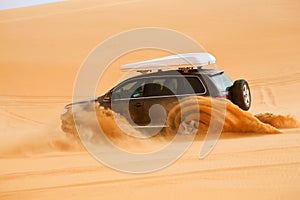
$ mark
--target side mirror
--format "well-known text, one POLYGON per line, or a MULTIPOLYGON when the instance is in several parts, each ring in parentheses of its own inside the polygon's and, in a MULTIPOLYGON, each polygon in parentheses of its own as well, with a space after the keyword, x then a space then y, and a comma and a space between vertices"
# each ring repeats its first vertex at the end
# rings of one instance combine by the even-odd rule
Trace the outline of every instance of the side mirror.
POLYGON ((103 95, 104 96, 99 96, 97 99, 97 100, 99 103, 100 104, 104 101, 111 101, 111 92, 109 92, 103 95))
POLYGON ((111 99, 111 95, 112 95, 111 91, 107 93, 104 95, 104 96, 103 100, 106 101, 110 101, 111 99))

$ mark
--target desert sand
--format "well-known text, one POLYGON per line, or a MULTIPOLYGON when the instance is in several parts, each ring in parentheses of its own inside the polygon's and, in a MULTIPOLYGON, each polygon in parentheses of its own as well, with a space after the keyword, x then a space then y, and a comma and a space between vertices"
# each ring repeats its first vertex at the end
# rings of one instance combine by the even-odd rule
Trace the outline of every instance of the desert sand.
MULTIPOLYGON (((0 11, 0 174, 0 199, 127 199, 200 199, 298 199, 300 194, 300 128, 280 129, 280 134, 252 133, 223 133, 215 148, 205 159, 200 160, 198 156, 202 141, 195 141, 191 147, 181 158, 171 165, 156 172, 137 175, 119 172, 105 166, 98 162, 83 148, 71 139, 60 129, 60 114, 67 103, 71 102, 74 81, 82 63, 96 45, 117 33, 135 28, 150 27, 160 27, 176 30, 194 39, 216 56, 219 68, 225 70, 232 79, 244 78, 248 80, 252 91, 253 103, 249 113, 256 114, 268 112, 276 114, 292 115, 299 120, 300 116, 299 88, 300 84, 299 52, 300 38, 300 4, 297 0, 251 1, 199 1, 117 0, 111 1, 75 0, 22 8, 0 11)), ((118 65, 152 58, 163 53, 142 51, 129 58, 117 60, 111 68, 115 76, 105 77, 104 89, 110 89, 122 74, 118 70, 118 65)), ((149 162, 140 162, 139 165, 147 165, 149 162)))

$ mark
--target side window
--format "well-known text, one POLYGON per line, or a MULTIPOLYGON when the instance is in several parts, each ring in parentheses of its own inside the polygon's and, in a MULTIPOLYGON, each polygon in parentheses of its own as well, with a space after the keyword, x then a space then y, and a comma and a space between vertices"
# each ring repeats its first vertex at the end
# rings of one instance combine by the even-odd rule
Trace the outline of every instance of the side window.
POLYGON ((178 92, 178 94, 188 94, 203 93, 205 92, 205 88, 202 83, 199 79, 200 78, 194 77, 184 77, 186 78, 182 78, 182 86, 178 92))
POLYGON ((166 77, 162 78, 153 78, 152 82, 150 83, 145 84, 144 91, 144 95, 145 97, 154 96, 164 96, 173 95, 177 93, 177 79, 173 77, 166 77))
POLYGON ((231 79, 224 73, 218 75, 212 76, 212 79, 220 91, 225 91, 230 87, 234 84, 233 83, 231 79))
POLYGON ((177 94, 178 88, 178 78, 174 77, 169 77, 167 78, 166 78, 164 83, 163 84, 164 88, 165 86, 165 93, 169 94, 167 95, 172 95, 177 94))
POLYGON ((145 83, 145 79, 137 79, 139 80, 134 80, 123 83, 116 87, 113 91, 112 98, 115 99, 119 99, 136 98, 141 97, 143 94, 144 87, 145 83))
POLYGON ((134 90, 134 91, 130 97, 132 98, 136 98, 144 96, 143 95, 145 83, 144 85, 144 81, 141 86, 134 90))
POLYGON ((161 96, 162 94, 162 85, 158 83, 147 83, 146 85, 145 83, 144 90, 144 95, 143 95, 144 97, 157 96, 161 96))

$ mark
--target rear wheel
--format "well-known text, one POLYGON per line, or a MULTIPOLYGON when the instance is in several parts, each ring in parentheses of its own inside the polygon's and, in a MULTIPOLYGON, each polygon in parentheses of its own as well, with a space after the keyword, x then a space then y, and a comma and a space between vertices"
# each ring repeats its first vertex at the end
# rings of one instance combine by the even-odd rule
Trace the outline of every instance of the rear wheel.
POLYGON ((246 80, 236 80, 233 85, 230 89, 230 94, 231 98, 230 98, 233 103, 237 105, 242 109, 248 111, 251 105, 251 94, 249 86, 246 80))

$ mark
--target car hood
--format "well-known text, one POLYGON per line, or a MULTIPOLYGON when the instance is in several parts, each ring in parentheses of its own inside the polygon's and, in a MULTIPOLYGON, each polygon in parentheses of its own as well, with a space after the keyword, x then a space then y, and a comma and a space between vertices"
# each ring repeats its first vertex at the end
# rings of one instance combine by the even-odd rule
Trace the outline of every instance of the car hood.
POLYGON ((80 101, 74 102, 66 105, 65 108, 66 109, 68 109, 72 107, 72 106, 79 105, 89 105, 97 101, 99 97, 95 98, 91 98, 80 101))

